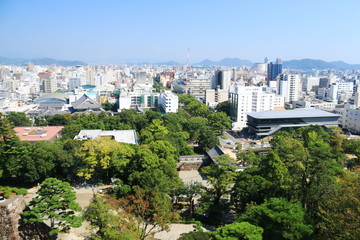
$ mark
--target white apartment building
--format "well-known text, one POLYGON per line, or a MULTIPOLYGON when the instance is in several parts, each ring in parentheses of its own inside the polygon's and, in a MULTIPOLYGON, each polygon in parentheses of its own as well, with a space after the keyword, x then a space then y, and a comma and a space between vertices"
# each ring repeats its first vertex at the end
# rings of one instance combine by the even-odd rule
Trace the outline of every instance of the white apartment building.
POLYGON ((318 77, 309 76, 305 78, 304 78, 302 82, 302 91, 304 92, 308 92, 316 90, 319 85, 320 81, 320 78, 318 77))
POLYGON ((178 96, 168 90, 163 90, 160 92, 159 99, 159 105, 165 112, 166 113, 174 112, 175 114, 178 110, 178 96))
POLYGON ((279 95, 284 97, 285 98, 285 102, 289 102, 296 101, 300 99, 302 95, 302 87, 300 75, 294 74, 280 74, 279 77, 279 92, 278 90, 279 95))
POLYGON ((211 89, 207 89, 206 92, 205 97, 205 101, 206 105, 213 107, 214 107, 219 103, 226 101, 229 99, 229 94, 228 90, 224 89, 215 89, 217 90, 211 89))
POLYGON ((343 113, 342 118, 342 122, 339 124, 342 124, 342 127, 347 129, 355 133, 359 134, 360 132, 360 89, 359 87, 356 93, 355 92, 354 102, 353 104, 347 103, 345 104, 343 113))
POLYGON ((284 97, 276 96, 275 93, 268 93, 263 91, 262 87, 250 86, 243 86, 235 85, 235 91, 230 94, 231 117, 233 121, 233 130, 240 130, 246 127, 247 117, 247 113, 252 112, 257 112, 261 111, 274 110, 275 107, 283 107, 284 97), (282 104, 282 106, 276 105, 274 104, 282 104))
POLYGON ((86 80, 87 79, 83 78, 78 77, 80 78, 69 78, 68 83, 68 87, 69 85, 68 89, 70 90, 74 90, 76 88, 86 84, 86 80))
POLYGON ((149 92, 145 93, 131 92, 122 92, 119 97, 119 106, 118 111, 121 112, 121 110, 126 109, 147 108, 156 108, 158 107, 158 103, 159 93, 155 93, 149 92))
POLYGON ((56 87, 56 80, 53 78, 47 78, 43 80, 43 89, 45 93, 52 93, 56 91, 57 90, 56 87))

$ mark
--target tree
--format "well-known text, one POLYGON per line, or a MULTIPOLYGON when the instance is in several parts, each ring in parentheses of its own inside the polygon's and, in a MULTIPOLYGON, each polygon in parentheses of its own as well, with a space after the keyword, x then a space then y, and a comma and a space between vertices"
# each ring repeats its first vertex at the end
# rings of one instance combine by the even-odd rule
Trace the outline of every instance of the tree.
POLYGON ((185 125, 186 129, 189 133, 190 134, 189 139, 192 141, 197 141, 199 138, 199 136, 203 129, 207 127, 208 123, 208 121, 206 118, 198 117, 192 117, 186 121, 185 125))
POLYGON ((24 212, 25 221, 30 222, 43 222, 49 220, 51 229, 50 236, 59 233, 65 233, 69 232, 70 228, 75 228, 80 227, 82 223, 82 219, 80 216, 76 216, 75 213, 81 211, 81 208, 76 201, 75 193, 69 183, 60 181, 60 180, 53 178, 47 178, 41 185, 39 190, 37 192, 38 196, 32 199, 28 205, 30 209, 24 212))
POLYGON ((95 175, 99 176, 102 179, 109 181, 112 176, 111 172, 114 168, 119 173, 123 172, 125 167, 129 162, 134 153, 134 151, 129 145, 117 142, 109 138, 104 137, 96 140, 90 141, 85 142, 76 152, 75 156, 76 156, 82 159, 82 165, 78 171, 78 176, 83 177, 86 179, 90 179, 95 175))
POLYGON ((284 189, 288 188, 288 184, 290 181, 289 177, 290 178, 287 167, 285 165, 281 160, 277 153, 271 150, 270 150, 266 158, 261 161, 259 167, 262 172, 262 176, 264 176, 267 180, 271 182, 276 186, 277 186, 277 191, 281 191, 284 189))
POLYGON ((6 176, 6 173, 7 168, 6 165, 8 159, 13 158, 13 160, 17 160, 19 156, 19 148, 20 150, 19 145, 21 145, 20 139, 17 136, 14 130, 13 131, 13 126, 8 119, 3 116, 1 112, 0 115, 0 179, 3 175, 5 171, 6 176))
POLYGON ((91 239, 108 240, 136 240, 138 235, 140 231, 136 223, 133 222, 131 218, 125 219, 122 215, 122 213, 113 208, 106 200, 95 194, 86 210, 84 216, 85 220, 89 221, 92 229, 97 230, 91 237, 91 239))
POLYGON ((145 190, 138 187, 133 187, 133 193, 129 194, 124 197, 119 199, 119 203, 121 208, 125 210, 127 213, 131 213, 137 220, 136 221, 140 226, 140 234, 138 239, 143 240, 150 236, 154 234, 155 228, 157 231, 168 230, 170 222, 178 218, 177 213, 173 210, 171 201, 167 195, 162 193, 156 192, 150 192, 145 190))
POLYGON ((195 181, 196 182, 191 181, 191 182, 186 184, 185 186, 184 193, 187 197, 190 204, 189 209, 189 218, 191 219, 194 212, 195 212, 194 197, 196 197, 196 195, 199 195, 203 189, 203 185, 199 182, 195 181))
POLYGON ((234 223, 223 226, 224 227, 217 228, 215 232, 211 233, 212 237, 211 239, 214 240, 224 240, 222 239, 231 240, 262 240, 262 234, 264 230, 261 227, 255 226, 247 222, 234 222, 234 223))
POLYGON ((218 144, 219 142, 219 141, 215 133, 208 127, 204 128, 203 128, 199 135, 198 141, 199 147, 203 148, 204 150, 208 150, 212 148, 218 144))
POLYGON ((231 126, 231 122, 230 117, 223 112, 210 112, 212 113, 208 114, 208 118, 210 126, 217 132, 220 134, 226 129, 230 129, 232 125, 231 126))
POLYGON ((325 240, 326 239, 332 240, 339 239, 346 239, 351 240, 360 239, 360 171, 358 170, 354 172, 345 172, 341 177, 337 179, 335 191, 329 193, 330 197, 321 208, 321 220, 318 226, 319 230, 316 238, 325 240))
POLYGON ((8 112, 6 116, 13 125, 17 127, 18 126, 31 126, 32 124, 32 122, 29 117, 27 117, 25 113, 21 112, 8 112))
POLYGON ((225 112, 229 117, 230 115, 230 100, 229 100, 222 102, 217 105, 215 109, 216 109, 217 112, 225 112))
POLYGON ((108 111, 109 110, 113 111, 114 112, 118 111, 117 110, 117 105, 116 103, 112 103, 106 102, 101 104, 104 110, 108 111))
MULTIPOLYGON (((259 159, 255 152, 251 150, 246 150, 248 151, 240 152, 239 152, 236 154, 237 160, 242 166, 257 165, 259 163, 259 159)), ((237 146, 240 146, 241 148, 241 144, 237 146)))
POLYGON ((231 199, 236 209, 238 214, 242 213, 245 211, 247 204, 254 203, 258 204, 262 204, 266 198, 273 196, 273 183, 272 183, 260 175, 258 168, 250 168, 238 173, 237 177, 234 185, 232 191, 231 199))
POLYGON ((258 226, 262 227, 264 231, 263 235, 264 239, 273 239, 275 240, 290 239, 294 240, 299 239, 305 239, 310 237, 313 232, 312 226, 308 224, 305 219, 305 212, 299 203, 292 203, 282 198, 270 198, 260 205, 251 207, 242 215, 240 217, 238 221, 245 221, 258 226))
POLYGON ((227 204, 220 204, 220 201, 223 196, 227 196, 230 192, 230 185, 234 182, 235 178, 235 171, 234 160, 229 155, 225 154, 215 158, 217 162, 209 166, 202 168, 201 173, 206 176, 207 180, 211 186, 207 191, 204 191, 200 200, 204 208, 207 212, 211 220, 216 221, 220 220, 220 216, 223 210, 227 208, 227 204))

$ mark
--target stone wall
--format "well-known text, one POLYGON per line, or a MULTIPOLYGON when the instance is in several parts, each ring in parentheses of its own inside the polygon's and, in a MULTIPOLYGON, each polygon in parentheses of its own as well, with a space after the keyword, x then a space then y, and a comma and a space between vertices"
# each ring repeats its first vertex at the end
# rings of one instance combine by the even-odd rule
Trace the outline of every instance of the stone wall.
POLYGON ((208 157, 204 155, 188 155, 184 156, 180 156, 179 158, 179 162, 177 163, 177 167, 178 171, 186 171, 197 170, 208 163, 208 157))
POLYGON ((26 206, 26 204, 23 198, 23 196, 19 195, 15 196, 11 194, 10 198, 0 203, 0 239, 3 240, 16 240, 20 239, 18 228, 19 228, 19 221, 22 213, 26 206))

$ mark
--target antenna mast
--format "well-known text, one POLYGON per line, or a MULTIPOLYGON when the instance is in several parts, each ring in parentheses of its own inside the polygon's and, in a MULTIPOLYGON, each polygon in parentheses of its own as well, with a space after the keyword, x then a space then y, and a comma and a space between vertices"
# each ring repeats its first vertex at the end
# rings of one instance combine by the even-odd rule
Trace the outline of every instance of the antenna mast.
POLYGON ((185 94, 188 94, 188 75, 189 59, 189 46, 188 48, 187 55, 187 59, 186 63, 185 72, 186 76, 185 81, 186 89, 185 87, 186 91, 185 94))

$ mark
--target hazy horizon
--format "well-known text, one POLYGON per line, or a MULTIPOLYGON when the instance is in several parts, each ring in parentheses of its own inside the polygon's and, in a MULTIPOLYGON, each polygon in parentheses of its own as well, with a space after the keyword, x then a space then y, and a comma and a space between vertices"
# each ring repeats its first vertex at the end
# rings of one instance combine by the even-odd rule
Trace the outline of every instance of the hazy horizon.
POLYGON ((247 2, 237 1, 161 1, 151 2, 138 0, 130 2, 114 1, 49 1, 1 0, 0 5, 0 57, 41 58, 46 57, 67 60, 77 60, 92 64, 109 64, 174 61, 182 64, 186 62, 187 51, 190 47, 190 63, 197 63, 205 59, 216 61, 226 58, 238 58, 255 62, 262 62, 266 56, 272 62, 279 56, 284 60, 303 59, 307 58, 328 61, 343 61, 351 64, 360 63, 360 46, 358 42, 360 34, 355 27, 359 21, 356 10, 360 8, 360 1, 350 0, 344 2, 319 0, 313 1, 290 2, 285 0, 247 2))

